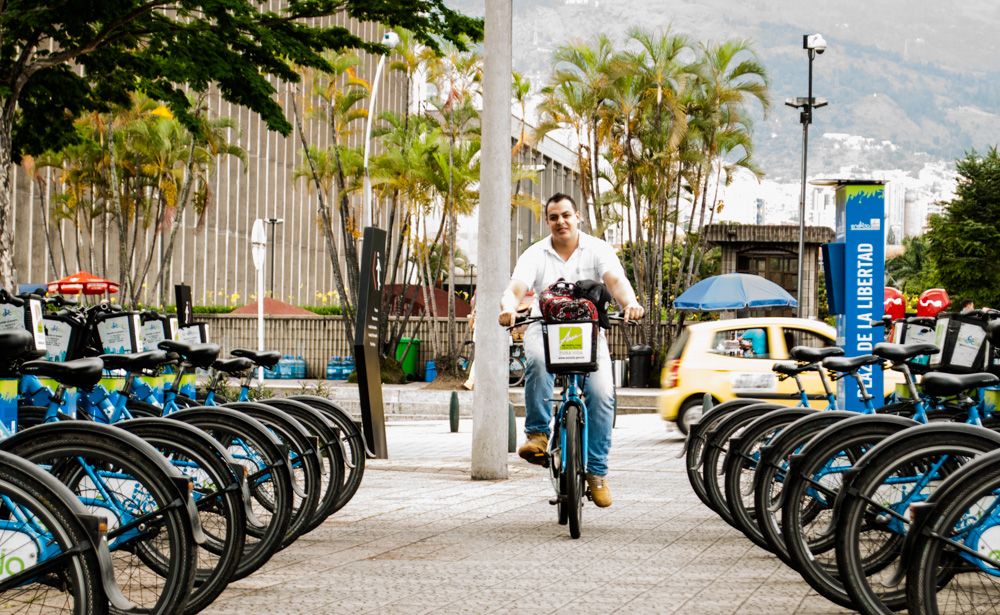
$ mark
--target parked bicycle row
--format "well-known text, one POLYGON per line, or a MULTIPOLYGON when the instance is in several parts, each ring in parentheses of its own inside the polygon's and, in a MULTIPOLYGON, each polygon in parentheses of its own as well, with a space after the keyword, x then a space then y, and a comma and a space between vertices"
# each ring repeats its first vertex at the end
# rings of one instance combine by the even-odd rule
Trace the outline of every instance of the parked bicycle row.
MULTIPOLYGON (((983 613, 997 610, 1000 599, 1000 419, 994 413, 990 396, 999 383, 996 374, 971 370, 966 361, 971 353, 954 354, 954 342, 943 336, 943 348, 926 342, 877 344, 870 355, 844 358, 842 349, 794 347, 791 354, 795 361, 774 364, 779 378, 796 380, 800 393, 800 406, 791 408, 744 398, 717 405, 692 426, 684 451, 689 480, 698 497, 729 524, 797 570, 816 591, 837 604, 864 613, 890 613, 906 608, 912 613, 983 613), (906 381, 900 394, 883 401, 881 393, 867 391, 861 370, 877 364, 901 373, 906 381), (840 410, 829 380, 855 378, 865 408, 861 413, 840 410), (799 377, 806 372, 817 373, 827 393, 825 410, 812 409, 799 377), (942 354, 957 357, 955 364, 942 362, 942 354)), ((983 314, 984 341, 1000 348, 1000 323, 995 314, 983 314)), ((992 365, 990 350, 984 350, 978 366, 992 365)))
POLYGON ((23 313, 25 328, 0 332, 2 381, 0 440, 0 611, 18 613, 74 612, 195 613, 207 607, 231 581, 246 577, 345 505, 359 488, 365 468, 365 448, 359 428, 343 410, 327 399, 306 396, 248 402, 252 371, 275 366, 281 354, 234 349, 232 358, 220 359, 218 345, 162 339, 157 350, 92 356, 113 342, 136 342, 108 323, 137 320, 139 315, 101 306, 84 309, 66 306, 44 319, 67 324, 63 361, 44 360, 33 318, 41 315, 34 298, 0 295, 4 311, 23 313), (198 397, 184 395, 181 385, 195 369, 209 370, 210 378, 198 397), (230 377, 240 378, 238 399, 220 405, 221 383, 230 377), (118 375, 119 387, 104 379, 110 372, 118 375))

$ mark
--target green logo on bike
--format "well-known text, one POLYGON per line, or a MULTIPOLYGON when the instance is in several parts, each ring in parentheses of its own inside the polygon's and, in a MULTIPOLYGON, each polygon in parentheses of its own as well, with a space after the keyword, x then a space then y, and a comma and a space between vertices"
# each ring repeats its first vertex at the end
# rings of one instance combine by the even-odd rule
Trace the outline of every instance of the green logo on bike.
POLYGON ((572 350, 583 350, 583 334, 582 327, 564 327, 559 330, 559 347, 561 351, 572 350))

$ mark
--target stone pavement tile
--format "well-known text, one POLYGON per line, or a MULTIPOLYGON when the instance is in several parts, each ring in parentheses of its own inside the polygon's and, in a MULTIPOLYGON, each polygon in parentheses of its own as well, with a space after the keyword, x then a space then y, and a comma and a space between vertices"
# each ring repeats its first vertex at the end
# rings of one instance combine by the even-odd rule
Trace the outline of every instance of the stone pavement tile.
POLYGON ((234 584, 205 613, 380 613, 601 612, 677 613, 736 612, 741 604, 752 610, 776 606, 775 614, 798 610, 809 615, 830 612, 831 605, 811 592, 798 575, 753 545, 700 503, 690 490, 682 460, 675 457, 683 441, 665 434, 657 417, 633 415, 620 417, 611 461, 615 506, 608 510, 585 508, 583 537, 570 541, 565 526, 556 525, 555 509, 547 503, 552 491, 545 471, 511 457, 509 481, 470 481, 468 475, 470 434, 448 434, 445 421, 389 426, 391 463, 372 462, 355 499, 318 529, 298 541, 249 578, 234 584))

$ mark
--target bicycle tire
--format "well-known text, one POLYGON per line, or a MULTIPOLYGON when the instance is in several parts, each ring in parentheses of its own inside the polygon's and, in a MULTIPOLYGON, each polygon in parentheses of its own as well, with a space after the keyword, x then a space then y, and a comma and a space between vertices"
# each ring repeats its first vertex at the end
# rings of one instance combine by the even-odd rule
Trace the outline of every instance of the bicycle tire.
POLYGON ((770 545, 763 537, 754 517, 753 504, 753 489, 756 473, 760 459, 760 447, 770 441, 791 423, 802 417, 818 412, 818 410, 806 408, 784 408, 768 412, 751 423, 741 434, 730 439, 730 453, 726 458, 724 488, 725 501, 732 518, 733 526, 740 530, 755 544, 765 549, 769 549, 770 545))
POLYGON ((555 488, 557 496, 555 500, 557 509, 557 521, 559 525, 568 525, 568 503, 565 497, 567 490, 567 479, 562 467, 562 453, 560 445, 561 441, 562 427, 559 421, 554 421, 552 437, 549 442, 548 459, 548 465, 550 480, 555 488))
POLYGON ((321 474, 319 501, 311 521, 306 524, 303 534, 308 533, 323 523, 334 511, 344 480, 344 464, 343 453, 335 427, 323 414, 302 402, 281 398, 271 398, 259 403, 275 407, 286 412, 298 421, 318 442, 317 451, 321 474))
MULTIPOLYGON (((58 613, 70 613, 74 615, 104 615, 109 611, 102 582, 101 562, 97 550, 105 547, 97 544, 83 519, 95 520, 67 487, 40 468, 13 454, 0 451, 0 493, 12 507, 0 506, 0 521, 9 524, 4 532, 11 541, 16 534, 27 536, 29 541, 41 538, 63 557, 54 567, 34 577, 30 572, 53 557, 38 561, 35 553, 35 565, 26 565, 25 558, 16 556, 17 549, 10 549, 8 542, 4 540, 5 558, 18 557, 21 563, 20 577, 29 576, 20 583, 9 571, 0 582, 0 601, 5 611, 27 615, 58 613), (19 533, 18 527, 23 525, 33 528, 19 533), (70 554, 66 553, 78 545, 84 548, 70 554), (15 508, 20 516, 14 515, 15 508)), ((27 543, 22 548, 31 548, 27 543)))
POLYGON ((126 409, 133 418, 151 418, 163 416, 163 408, 140 400, 128 399, 126 402, 126 409))
POLYGON ((135 613, 178 613, 184 610, 194 581, 196 556, 194 529, 189 511, 187 482, 154 447, 135 436, 115 427, 82 421, 66 421, 40 425, 18 433, 0 443, 0 449, 16 454, 32 462, 50 467, 50 472, 84 500, 88 510, 108 518, 108 539, 115 566, 115 580, 124 596, 136 606, 135 613), (121 525, 120 514, 97 502, 107 501, 103 496, 91 497, 99 489, 121 501, 131 503, 133 512, 142 520, 143 532, 132 533, 128 524, 121 525), (114 477, 120 487, 114 488, 106 480, 99 486, 91 481, 103 473, 114 477))
POLYGON ((794 569, 796 565, 789 555, 785 543, 781 525, 781 510, 778 506, 782 501, 782 491, 786 477, 788 458, 808 443, 813 437, 831 424, 858 416, 856 412, 844 411, 822 411, 803 417, 787 426, 775 439, 761 449, 761 458, 754 476, 754 519, 769 550, 781 559, 785 564, 794 569))
POLYGON ((196 426, 205 431, 226 450, 237 452, 231 456, 246 470, 247 491, 243 498, 244 508, 248 513, 244 548, 238 565, 232 575, 232 580, 242 579, 262 567, 279 548, 290 524, 292 491, 290 471, 281 441, 261 422, 241 412, 221 407, 201 407, 182 410, 169 414, 166 418, 196 426), (263 491, 267 497, 253 497, 263 491), (272 502, 271 506, 263 506, 262 501, 272 502))
POLYGON ((845 459, 849 464, 857 461, 866 451, 885 438, 917 424, 913 419, 889 415, 861 415, 832 425, 815 436, 801 452, 792 459, 784 492, 785 498, 782 510, 782 530, 789 555, 796 563, 796 568, 810 586, 826 598, 845 608, 857 608, 844 587, 835 557, 835 532, 837 513, 834 504, 844 479, 840 472, 832 472, 817 479, 819 473, 830 468, 838 468, 836 459, 845 459), (810 514, 818 504, 820 508, 819 514, 810 514), (816 490, 820 497, 810 495, 809 490, 816 490))
POLYGON ((298 395, 287 398, 303 402, 324 414, 334 425, 339 431, 339 436, 345 464, 344 483, 337 500, 333 512, 340 510, 354 497, 362 482, 366 466, 367 450, 364 435, 359 427, 347 412, 333 401, 316 396, 306 395, 298 395))
POLYGON ((514 356, 509 357, 509 364, 508 368, 509 372, 509 386, 513 387, 520 386, 524 381, 526 370, 526 363, 524 357, 514 356))
POLYGON ((707 432, 730 412, 759 402, 752 400, 739 399, 726 402, 714 407, 697 422, 693 423, 685 441, 682 453, 685 458, 685 466, 689 484, 701 502, 711 509, 712 505, 705 489, 701 469, 707 432))
POLYGON ((566 463, 562 473, 566 478, 566 489, 565 493, 568 525, 571 538, 577 539, 581 536, 583 503, 584 495, 586 489, 585 480, 585 461, 582 457, 583 453, 582 429, 583 421, 581 409, 576 403, 569 402, 564 410, 566 450, 565 455, 566 463))
POLYGON ((860 612, 886 614, 904 608, 906 604, 906 587, 885 583, 900 564, 903 536, 884 521, 896 519, 906 528, 910 525, 908 517, 893 506, 898 500, 897 491, 902 473, 912 468, 918 470, 939 463, 943 478, 927 484, 921 492, 928 494, 964 461, 977 455, 1000 449, 1000 434, 987 430, 959 424, 935 423, 910 428, 884 441, 866 454, 858 463, 859 469, 850 477, 849 488, 841 490, 836 538, 837 565, 848 594, 860 612), (948 460, 941 465, 940 455, 948 455, 948 460), (889 477, 897 477, 890 486, 886 481, 889 477))
POLYGON ((154 446, 183 474, 193 480, 193 495, 206 542, 198 547, 194 587, 190 595, 185 612, 191 614, 201 611, 223 592, 228 585, 238 565, 245 546, 247 520, 242 500, 241 475, 237 476, 232 469, 237 464, 221 445, 205 432, 194 426, 161 418, 143 418, 120 422, 116 426, 140 437, 154 446))
POLYGON ((1000 451, 985 454, 968 463, 942 484, 927 502, 929 508, 913 529, 914 542, 907 552, 909 563, 906 576, 907 606, 912 615, 938 615, 942 613, 983 613, 997 611, 998 575, 995 549, 989 552, 991 570, 989 574, 971 565, 957 545, 981 552, 986 543, 969 545, 969 531, 981 536, 996 527, 994 519, 987 528, 979 527, 983 513, 997 509, 997 493, 1000 488, 1000 451), (978 600, 965 594, 959 600, 953 597, 964 588, 974 585, 978 582, 984 586, 977 592, 978 600))
POLYGON ((740 408, 728 413, 706 436, 705 452, 702 462, 702 478, 706 494, 712 509, 730 525, 734 525, 732 514, 729 510, 723 494, 719 479, 729 453, 729 439, 740 432, 756 419, 765 414, 776 409, 774 404, 762 403, 740 408))
POLYGON ((281 544, 282 549, 292 544, 305 530, 312 520, 321 496, 321 473, 318 452, 318 443, 313 440, 307 430, 292 416, 280 409, 255 402, 233 402, 222 406, 237 410, 255 418, 269 427, 282 441, 288 452, 290 469, 293 481, 293 497, 292 514, 286 535, 281 544))

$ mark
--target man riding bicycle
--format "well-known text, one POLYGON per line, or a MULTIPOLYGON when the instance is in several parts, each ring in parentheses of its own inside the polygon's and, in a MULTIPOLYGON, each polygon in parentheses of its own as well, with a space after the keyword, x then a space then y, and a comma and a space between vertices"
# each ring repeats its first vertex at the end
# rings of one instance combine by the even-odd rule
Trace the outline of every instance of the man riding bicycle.
MULTIPOLYGON (((626 320, 640 319, 644 312, 613 248, 602 240, 579 231, 580 218, 575 201, 568 195, 556 193, 546 201, 544 213, 551 235, 532 245, 520 256, 512 274, 510 283, 501 298, 500 326, 508 327, 514 324, 516 308, 528 290, 533 289, 537 298, 542 291, 560 279, 570 282, 595 280, 603 282, 617 302, 624 307, 623 315, 626 320)), ((598 343, 598 371, 591 373, 586 380, 585 393, 589 414, 587 481, 594 503, 600 507, 611 506, 612 500, 607 478, 607 457, 610 450, 614 405, 614 388, 609 351, 605 334, 601 331, 598 343)), ((525 423, 526 443, 519 448, 518 455, 529 462, 542 465, 546 459, 552 410, 550 401, 555 377, 546 370, 541 324, 535 323, 529 326, 524 336, 524 348, 526 360, 525 391, 526 419, 525 423)), ((541 315, 537 300, 532 307, 532 316, 541 315)))

